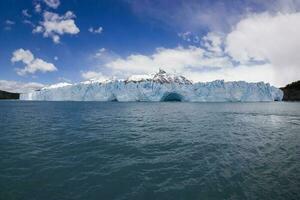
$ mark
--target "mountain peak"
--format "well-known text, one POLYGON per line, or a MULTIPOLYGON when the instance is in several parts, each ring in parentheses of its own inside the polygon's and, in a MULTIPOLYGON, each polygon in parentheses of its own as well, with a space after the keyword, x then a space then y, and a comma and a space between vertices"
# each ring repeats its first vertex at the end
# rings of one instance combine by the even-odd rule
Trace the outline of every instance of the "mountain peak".
POLYGON ((158 74, 166 74, 166 71, 161 68, 159 68, 159 70, 158 74))
POLYGON ((187 84, 189 85, 193 83, 192 82, 183 76, 168 73, 164 70, 160 68, 158 72, 154 74, 146 75, 133 75, 126 79, 128 80, 124 81, 127 83, 132 82, 137 82, 150 81, 162 84, 167 83, 187 84))
POLYGON ((183 76, 174 74, 170 74, 163 70, 164 69, 159 69, 159 72, 154 75, 153 80, 155 82, 162 83, 160 84, 167 83, 172 83, 185 84, 189 85, 193 83, 192 82, 183 76))

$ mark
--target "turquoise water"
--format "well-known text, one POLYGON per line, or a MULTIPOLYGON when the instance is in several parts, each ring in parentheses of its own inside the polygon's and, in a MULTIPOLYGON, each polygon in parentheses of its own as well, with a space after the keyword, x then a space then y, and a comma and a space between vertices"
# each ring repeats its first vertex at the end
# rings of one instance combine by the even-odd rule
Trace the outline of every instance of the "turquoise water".
POLYGON ((158 199, 262 199, 266 200, 287 199, 300 199, 300 103, 183 103, 177 102, 155 103, 123 103, 113 102, 109 103, 89 102, 38 102, 0 101, 0 200, 14 199, 47 200, 78 199, 147 199, 151 200, 158 199))

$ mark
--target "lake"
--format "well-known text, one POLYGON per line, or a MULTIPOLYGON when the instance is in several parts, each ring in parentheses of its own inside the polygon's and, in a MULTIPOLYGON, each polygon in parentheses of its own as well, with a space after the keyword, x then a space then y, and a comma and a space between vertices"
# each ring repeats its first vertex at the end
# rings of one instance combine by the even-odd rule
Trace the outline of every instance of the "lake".
POLYGON ((275 102, 265 103, 193 103, 171 102, 150 103, 88 102, 46 102, 0 101, 0 199, 7 200, 14 199, 46 200, 79 199, 114 199, 118 200, 129 199, 165 199, 175 200, 194 199, 231 199, 262 199, 266 200, 287 199, 300 199, 300 103, 275 102))

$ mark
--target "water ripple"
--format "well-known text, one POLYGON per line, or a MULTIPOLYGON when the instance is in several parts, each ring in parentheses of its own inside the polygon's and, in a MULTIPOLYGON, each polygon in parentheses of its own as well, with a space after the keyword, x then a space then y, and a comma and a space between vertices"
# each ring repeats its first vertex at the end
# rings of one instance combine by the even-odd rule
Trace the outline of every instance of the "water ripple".
POLYGON ((88 102, 39 102, 1 101, 0 109, 0 199, 145 199, 273 199, 300 199, 300 103, 110 103, 88 102))

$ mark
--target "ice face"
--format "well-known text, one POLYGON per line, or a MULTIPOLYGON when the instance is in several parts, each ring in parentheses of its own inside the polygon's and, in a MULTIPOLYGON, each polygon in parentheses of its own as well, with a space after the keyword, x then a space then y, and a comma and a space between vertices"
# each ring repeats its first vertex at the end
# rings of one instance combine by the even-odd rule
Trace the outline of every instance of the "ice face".
POLYGON ((152 75, 131 77, 125 80, 90 81, 74 84, 58 84, 44 88, 40 90, 25 94, 21 94, 20 99, 25 100, 65 101, 150 101, 176 101, 199 102, 246 102, 269 101, 281 101, 283 97, 283 92, 279 89, 262 82, 256 83, 249 83, 242 81, 232 82, 216 81, 205 83, 193 83, 184 77, 166 73, 166 72, 161 69, 159 73, 152 75))

